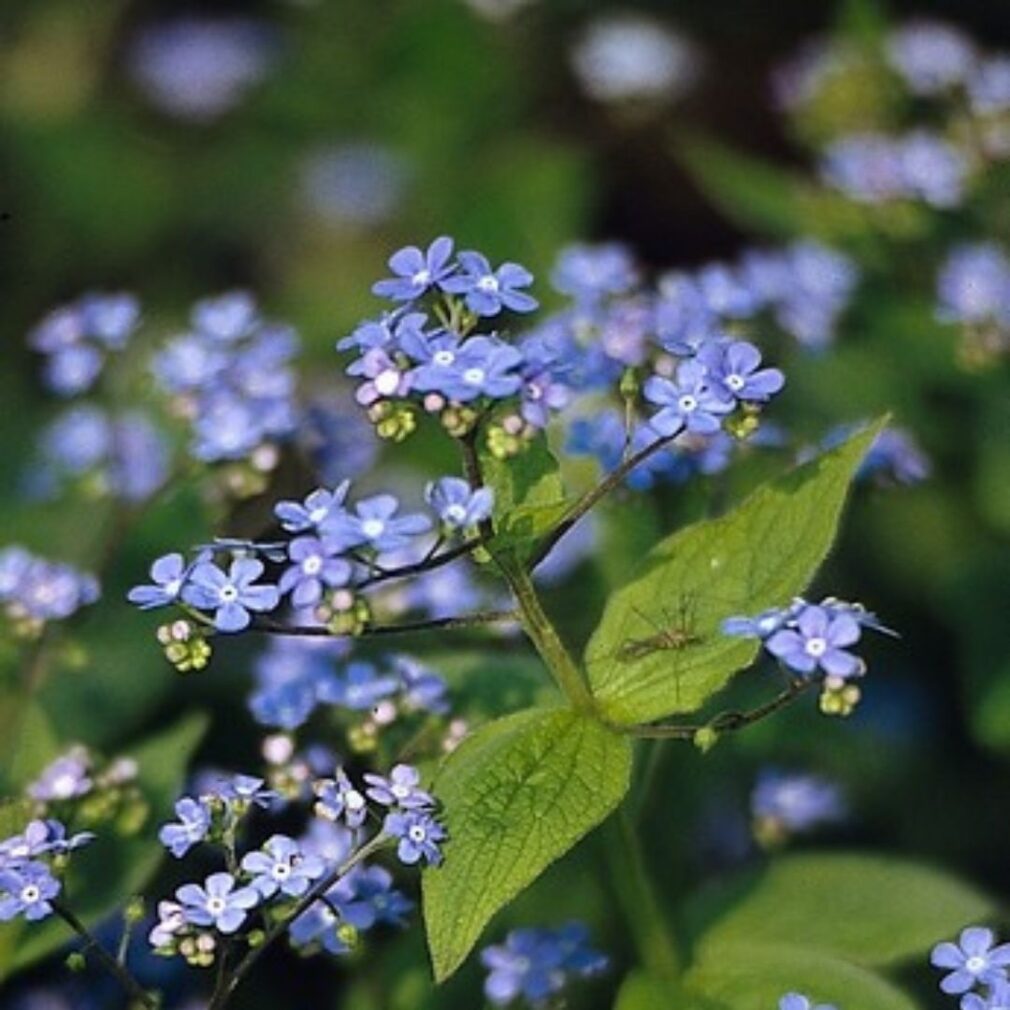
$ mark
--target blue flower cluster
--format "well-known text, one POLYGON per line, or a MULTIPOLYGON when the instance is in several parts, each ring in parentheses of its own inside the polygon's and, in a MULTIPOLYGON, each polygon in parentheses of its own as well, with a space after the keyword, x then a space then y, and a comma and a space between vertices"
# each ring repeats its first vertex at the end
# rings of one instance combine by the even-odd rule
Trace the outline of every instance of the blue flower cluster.
MULTIPOLYGON (((361 602, 356 594, 388 573, 377 560, 415 545, 420 537, 432 531, 434 522, 421 513, 399 514, 399 502, 393 495, 379 494, 345 506, 351 485, 347 480, 333 489, 316 489, 301 501, 280 501, 274 511, 288 539, 274 544, 220 541, 211 547, 201 549, 191 563, 177 552, 157 559, 150 569, 152 584, 134 587, 127 597, 143 610, 177 604, 211 615, 208 619, 218 632, 237 632, 249 627, 254 614, 274 612, 285 597, 298 612, 312 607, 315 618, 325 623, 338 615, 337 633, 349 633, 355 624, 344 626, 343 617, 361 602), (268 580, 265 562, 283 566, 275 585, 268 580), (222 552, 231 557, 226 569, 214 558, 222 552)), ((490 489, 471 489, 462 479, 447 477, 428 485, 427 499, 441 525, 441 535, 433 547, 455 536, 465 536, 490 515, 493 499, 490 489)))
POLYGON ((807 833, 823 825, 840 822, 845 819, 848 811, 842 791, 836 783, 817 775, 806 773, 785 772, 777 769, 766 769, 760 775, 751 794, 750 804, 754 833, 760 843, 767 846, 776 845, 794 835, 807 833))
POLYGON ((124 349, 139 323, 141 310, 136 299, 128 294, 108 295, 95 293, 85 295, 72 303, 53 310, 35 328, 28 337, 31 347, 46 356, 43 378, 47 389, 61 396, 75 396, 91 390, 101 373, 107 354, 124 349))
POLYGON ((360 660, 347 661, 349 648, 345 640, 276 638, 256 660, 254 671, 256 687, 249 699, 249 706, 256 720, 264 725, 291 731, 303 725, 319 705, 338 706, 356 713, 368 714, 383 724, 391 723, 401 713, 426 712, 443 715, 448 709, 446 682, 436 673, 410 657, 399 655, 386 657, 387 669, 381 669, 373 663, 360 660))
POLYGON ((825 152, 821 165, 821 174, 824 181, 858 202, 877 204, 898 200, 920 200, 936 208, 958 207, 963 198, 970 166, 966 156, 952 143, 923 129, 898 137, 872 133, 848 135, 832 143, 825 152))
POLYGON ((975 926, 962 930, 957 943, 943 942, 934 947, 931 954, 931 964, 947 973, 940 982, 940 989, 947 994, 961 996, 960 1004, 961 1010, 1000 1010, 1010 1005, 1010 944, 996 945, 996 939, 991 929, 975 926))
POLYGON ((274 832, 260 847, 239 853, 238 844, 250 813, 257 808, 272 809, 280 799, 261 779, 242 775, 220 780, 198 796, 183 796, 175 805, 176 820, 163 825, 158 836, 174 857, 182 859, 197 845, 206 844, 218 848, 227 868, 210 874, 201 882, 182 884, 170 900, 161 901, 149 941, 157 953, 167 956, 179 955, 198 967, 214 963, 221 938, 235 935, 259 915, 267 921, 289 918, 289 938, 296 947, 339 954, 350 951, 360 933, 380 923, 402 925, 412 904, 392 886, 392 875, 384 868, 359 862, 341 874, 340 870, 365 843, 364 828, 368 817, 381 817, 381 836, 394 842, 402 864, 439 863, 445 833, 434 814, 434 799, 420 787, 420 777, 415 768, 398 764, 387 777, 366 773, 362 788, 355 787, 345 771, 338 767, 334 777, 313 782, 316 815, 300 839, 274 832))
POLYGON ((481 951, 481 960, 488 972, 484 985, 484 991, 489 1001, 496 1006, 505 1006, 521 999, 532 1007, 541 1007, 557 996, 575 978, 589 977, 605 970, 609 964, 608 958, 590 946, 588 927, 576 921, 556 928, 519 928, 508 933, 503 944, 490 946, 481 951))
POLYGON ((33 497, 54 498, 69 484, 78 486, 91 496, 110 496, 129 503, 142 502, 155 493, 166 482, 170 462, 168 446, 162 433, 145 414, 139 411, 127 411, 115 417, 95 405, 79 405, 66 410, 43 430, 40 440, 39 459, 27 476, 26 489, 33 497))
POLYGON ((0 841, 0 922, 7 922, 19 916, 30 922, 41 920, 53 913, 53 900, 57 898, 61 890, 61 884, 54 872, 52 861, 55 857, 63 857, 89 843, 95 837, 89 833, 68 834, 65 825, 56 820, 36 820, 28 823, 23 832, 0 841))
POLYGON ((81 572, 69 565, 37 557, 21 546, 11 545, 0 550, 0 602, 7 617, 18 630, 28 634, 37 633, 46 622, 66 619, 82 607, 95 602, 101 593, 98 582, 92 575, 81 572))
POLYGON ((294 398, 296 377, 290 363, 298 348, 298 339, 292 328, 263 320, 252 297, 244 292, 234 292, 196 303, 192 311, 189 331, 172 339, 154 358, 151 369, 160 388, 171 397, 177 413, 188 420, 192 434, 191 452, 199 461, 212 462, 250 459, 262 469, 271 469, 276 460, 273 446, 294 434, 299 417, 294 398))
POLYGON ((1005 332, 1010 331, 1010 257, 1001 246, 993 242, 983 242, 956 246, 949 254, 941 268, 938 278, 938 316, 942 321, 955 322, 970 326, 992 326, 1005 332))
POLYGON ((366 407, 379 435, 399 440, 413 432, 416 422, 412 403, 420 404, 426 412, 439 415, 449 433, 462 436, 474 425, 477 410, 508 402, 519 405, 519 412, 502 419, 505 429, 515 435, 526 426, 538 429, 546 425, 550 410, 563 406, 564 394, 554 389, 554 361, 542 355, 538 344, 511 344, 495 331, 477 332, 481 323, 505 312, 528 313, 539 305, 526 290, 534 281, 531 273, 519 264, 507 262, 495 269, 483 254, 466 250, 454 255, 454 242, 445 236, 436 239, 424 250, 412 245, 396 252, 388 262, 393 276, 374 284, 373 292, 396 303, 398 307, 378 320, 363 323, 336 346, 357 355, 346 371, 359 380, 357 401, 366 407))
POLYGON ((860 604, 827 598, 815 605, 797 597, 787 608, 772 608, 754 617, 731 617, 722 623, 722 632, 729 636, 760 638, 766 650, 788 670, 803 680, 817 676, 823 677, 822 710, 829 714, 848 715, 859 701, 859 690, 852 682, 866 674, 865 662, 849 650, 860 641, 864 627, 893 636, 892 631, 881 624, 875 615, 860 604))
MULTIPOLYGON (((903 428, 888 425, 876 438, 867 453, 857 473, 857 479, 871 481, 881 486, 902 485, 914 485, 927 479, 932 474, 932 463, 911 433, 903 428)), ((826 451, 841 445, 859 429, 860 425, 848 424, 834 427, 822 440, 819 451, 826 451)), ((803 462, 814 457, 816 451, 812 449, 799 452, 799 461, 803 462)))

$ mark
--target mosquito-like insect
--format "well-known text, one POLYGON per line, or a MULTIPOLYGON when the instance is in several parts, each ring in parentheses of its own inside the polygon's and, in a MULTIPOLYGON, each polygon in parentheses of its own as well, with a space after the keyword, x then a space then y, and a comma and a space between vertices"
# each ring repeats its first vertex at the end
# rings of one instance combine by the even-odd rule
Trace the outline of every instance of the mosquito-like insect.
POLYGON ((675 620, 664 610, 663 617, 666 622, 664 626, 659 625, 650 617, 637 608, 632 608, 639 619, 654 629, 654 634, 643 637, 629 638, 618 648, 615 655, 618 660, 624 662, 632 662, 659 651, 679 651, 702 642, 702 638, 694 629, 694 606, 686 599, 681 601, 680 612, 675 620))

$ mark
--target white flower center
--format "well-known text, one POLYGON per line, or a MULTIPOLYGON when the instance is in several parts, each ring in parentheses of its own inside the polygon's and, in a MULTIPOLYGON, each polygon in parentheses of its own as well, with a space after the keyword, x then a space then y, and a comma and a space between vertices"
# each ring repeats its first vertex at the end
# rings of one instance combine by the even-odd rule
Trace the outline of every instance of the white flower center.
POLYGON ((374 381, 375 388, 381 395, 388 396, 394 394, 398 388, 400 383, 400 373, 394 369, 386 369, 377 375, 374 381))
POLYGON ((486 293, 496 293, 499 289, 499 283, 497 278, 491 274, 480 277, 476 283, 476 288, 480 291, 486 293))
POLYGON ((528 399, 535 401, 541 399, 543 395, 543 391, 540 385, 534 382, 529 382, 526 387, 526 392, 528 399))
POLYGON ((430 271, 426 269, 421 269, 412 275, 411 282, 417 287, 425 286, 430 283, 431 277, 430 271))
POLYGON ((166 595, 173 598, 179 594, 182 584, 182 580, 177 578, 178 579, 173 579, 163 585, 163 589, 166 595))
POLYGON ((303 561, 302 568, 303 572, 309 576, 313 576, 319 573, 323 565, 322 557, 316 555, 311 555, 303 561))
POLYGON ((462 376, 464 382, 469 385, 478 386, 482 384, 486 376, 484 369, 474 367, 465 370, 462 376))
POLYGON ((449 350, 439 350, 434 353, 432 359, 435 364, 442 366, 447 366, 452 364, 455 359, 455 354, 449 350))
POLYGON ((364 808, 366 804, 365 798, 356 790, 349 790, 345 795, 345 804, 348 810, 354 811, 358 811, 364 808))
POLYGON ((22 843, 11 847, 8 854, 12 859, 22 859, 28 857, 30 854, 30 849, 27 843, 23 842, 22 843))
POLYGON ((77 780, 71 773, 66 773, 55 778, 52 782, 50 792, 53 797, 59 799, 69 798, 75 795, 77 790, 77 780))
POLYGON ((410 840, 416 843, 422 843, 426 838, 426 831, 421 825, 414 825, 409 828, 408 833, 410 840))
POLYGON ((401 784, 392 784, 390 791, 395 798, 399 799, 403 799, 409 796, 411 791, 409 787, 401 784))
POLYGON ((987 966, 987 959, 981 956, 975 955, 967 959, 965 963, 966 969, 973 974, 977 974, 983 971, 987 966))
POLYGON ((462 523, 466 517, 466 510, 461 504, 451 504, 446 508, 444 513, 446 520, 454 524, 462 523))
POLYGON ((725 382, 728 387, 735 392, 739 391, 745 386, 745 381, 742 376, 735 374, 731 374, 726 377, 725 382))
POLYGON ((684 394, 679 398, 678 403, 680 411, 684 413, 690 413, 696 410, 698 406, 698 402, 696 397, 690 394, 684 394))
POLYGON ((827 641, 822 637, 813 637, 808 639, 805 645, 805 650, 810 657, 818 658, 824 655, 828 647, 827 641))
POLYGON ((290 876, 291 868, 287 863, 277 863, 273 869, 273 875, 275 879, 284 880, 290 876))
POLYGON ((31 904, 37 902, 41 897, 41 892, 38 886, 30 884, 23 888, 20 895, 21 901, 25 904, 31 904))
POLYGON ((209 913, 214 916, 220 915, 226 908, 226 902, 221 897, 211 897, 207 899, 206 908, 209 913))
POLYGON ((308 514, 309 520, 314 524, 321 522, 328 514, 328 510, 324 505, 311 510, 308 514))
POLYGON ((222 602, 228 603, 233 602, 238 599, 239 594, 238 590, 234 585, 226 584, 220 591, 220 598, 222 602))
POLYGON ((363 522, 361 528, 364 535, 369 539, 374 539, 382 535, 385 529, 385 524, 381 519, 375 518, 370 518, 363 522))

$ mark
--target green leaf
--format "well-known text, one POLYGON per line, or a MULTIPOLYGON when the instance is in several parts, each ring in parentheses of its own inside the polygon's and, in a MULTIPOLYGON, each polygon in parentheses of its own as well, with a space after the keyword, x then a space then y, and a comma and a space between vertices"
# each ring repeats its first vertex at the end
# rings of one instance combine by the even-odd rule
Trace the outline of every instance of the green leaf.
POLYGON ((727 1010, 726 1004, 685 991, 679 983, 657 977, 641 970, 636 970, 626 977, 619 990, 613 1010, 727 1010))
MULTIPOLYGON (((74 856, 70 875, 66 883, 66 901, 89 928, 101 922, 148 883, 161 863, 164 853, 154 837, 158 826, 170 812, 183 780, 188 762, 206 730, 207 718, 201 714, 194 714, 182 719, 167 730, 130 749, 129 753, 138 762, 138 785, 149 808, 144 828, 140 835, 124 838, 111 832, 98 832, 98 838, 90 846, 74 856)), ((70 939, 67 928, 59 919, 51 918, 37 925, 14 923, 0 929, 0 979, 15 970, 24 969, 56 951, 70 939), (11 935, 17 935, 17 942, 11 943, 11 935)))
POLYGON ((492 551, 507 549, 519 549, 526 545, 534 543, 557 525, 571 507, 572 502, 565 500, 558 500, 545 503, 526 503, 517 506, 501 518, 491 547, 492 551))
POLYGON ((660 542, 646 559, 639 577, 612 595, 586 649, 586 664, 592 690, 605 717, 617 725, 644 723, 673 713, 694 711, 753 660, 759 647, 752 641, 726 637, 718 631, 724 618, 735 614, 755 614, 768 607, 784 605, 807 586, 832 543, 849 484, 864 455, 885 423, 881 421, 829 452, 764 485, 726 516, 688 526, 660 542), (663 646, 660 634, 675 635, 676 647, 663 646))
POLYGON ((448 836, 443 866, 426 870, 423 876, 424 912, 430 952, 436 981, 447 979, 466 957, 490 918, 614 809, 628 789, 631 761, 631 744, 592 719, 568 709, 533 709, 506 717, 481 727, 447 759, 433 786, 443 805, 448 836))
POLYGON ((998 910, 985 895, 947 874, 910 862, 869 855, 837 853, 793 856, 779 859, 751 883, 742 898, 708 928, 701 943, 702 951, 745 942, 759 935, 762 941, 797 945, 867 966, 882 966, 922 956, 938 939, 956 934, 964 926, 991 918, 998 910))
POLYGON ((33 780, 60 751, 59 742, 48 715, 36 698, 21 692, 11 692, 0 695, 0 724, 4 729, 0 743, 0 790, 9 796, 17 793, 33 780))
POLYGON ((789 238, 802 233, 807 223, 800 195, 804 185, 802 177, 790 171, 712 139, 698 136, 683 136, 678 139, 672 153, 688 173, 696 185, 718 210, 735 223, 772 237, 789 238))
MULTIPOLYGON (((827 955, 784 944, 753 942, 720 945, 711 949, 687 974, 685 982, 690 990, 718 1001, 730 1010, 765 1010, 776 1005, 785 992, 796 991, 809 996, 814 1003, 824 1003, 861 1010, 916 1010, 916 1005, 900 990, 883 978, 864 968, 827 955)), ((819 909, 819 917, 829 917, 831 906, 819 909)))

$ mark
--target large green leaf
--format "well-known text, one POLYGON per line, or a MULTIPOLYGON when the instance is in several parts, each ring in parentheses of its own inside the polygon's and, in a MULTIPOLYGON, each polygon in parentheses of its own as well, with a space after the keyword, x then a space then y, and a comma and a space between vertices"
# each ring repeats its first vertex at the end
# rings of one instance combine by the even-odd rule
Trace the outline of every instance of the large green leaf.
POLYGON ((939 938, 956 934, 964 926, 990 918, 998 912, 992 901, 977 890, 944 873, 906 861, 861 854, 830 853, 793 856, 777 860, 753 882, 745 892, 703 935, 702 951, 753 940, 793 944, 868 966, 880 966, 923 955, 939 938))
POLYGON ((593 720, 569 709, 532 709, 487 724, 466 740, 447 760, 433 786, 443 805, 449 838, 442 867, 427 869, 423 876, 425 922, 435 978, 440 981, 450 976, 465 958, 490 918, 617 806, 629 786, 631 744, 593 720))
MULTIPOLYGON (((807 995, 814 1002, 861 1010, 916 1010, 916 1006, 904 993, 882 977, 862 967, 831 956, 787 945, 755 941, 715 946, 690 970, 685 979, 688 988, 723 1004, 730 1010, 770 1010, 786 992, 795 991, 807 995)), ((820 909, 821 916, 831 915, 829 907, 820 909)))
MULTIPOLYGON (((155 837, 158 824, 168 815, 183 780, 188 762, 205 731, 207 722, 203 715, 195 714, 184 718, 163 732, 129 750, 138 763, 138 784, 149 807, 145 828, 139 835, 125 838, 109 833, 99 835, 95 842, 74 857, 71 873, 66 883, 66 901, 89 928, 107 918, 128 898, 138 893, 154 875, 164 854, 155 837)), ((36 925, 13 923, 0 929, 0 977, 29 966, 57 950, 71 938, 62 921, 52 918, 36 925)))
POLYGON ((882 421, 833 450, 764 485, 726 516, 688 526, 662 541, 646 559, 640 575, 609 598, 602 619, 587 646, 585 659, 592 689, 604 716, 619 726, 645 722, 673 713, 694 711, 754 659, 758 647, 753 641, 723 636, 718 629, 725 618, 737 614, 755 614, 768 607, 784 605, 807 586, 830 547, 852 477, 881 428, 882 421))
POLYGON ((726 1004, 707 997, 685 991, 679 983, 670 980, 662 979, 643 970, 636 970, 623 980, 614 1005, 614 1010, 727 1010, 726 1004))

